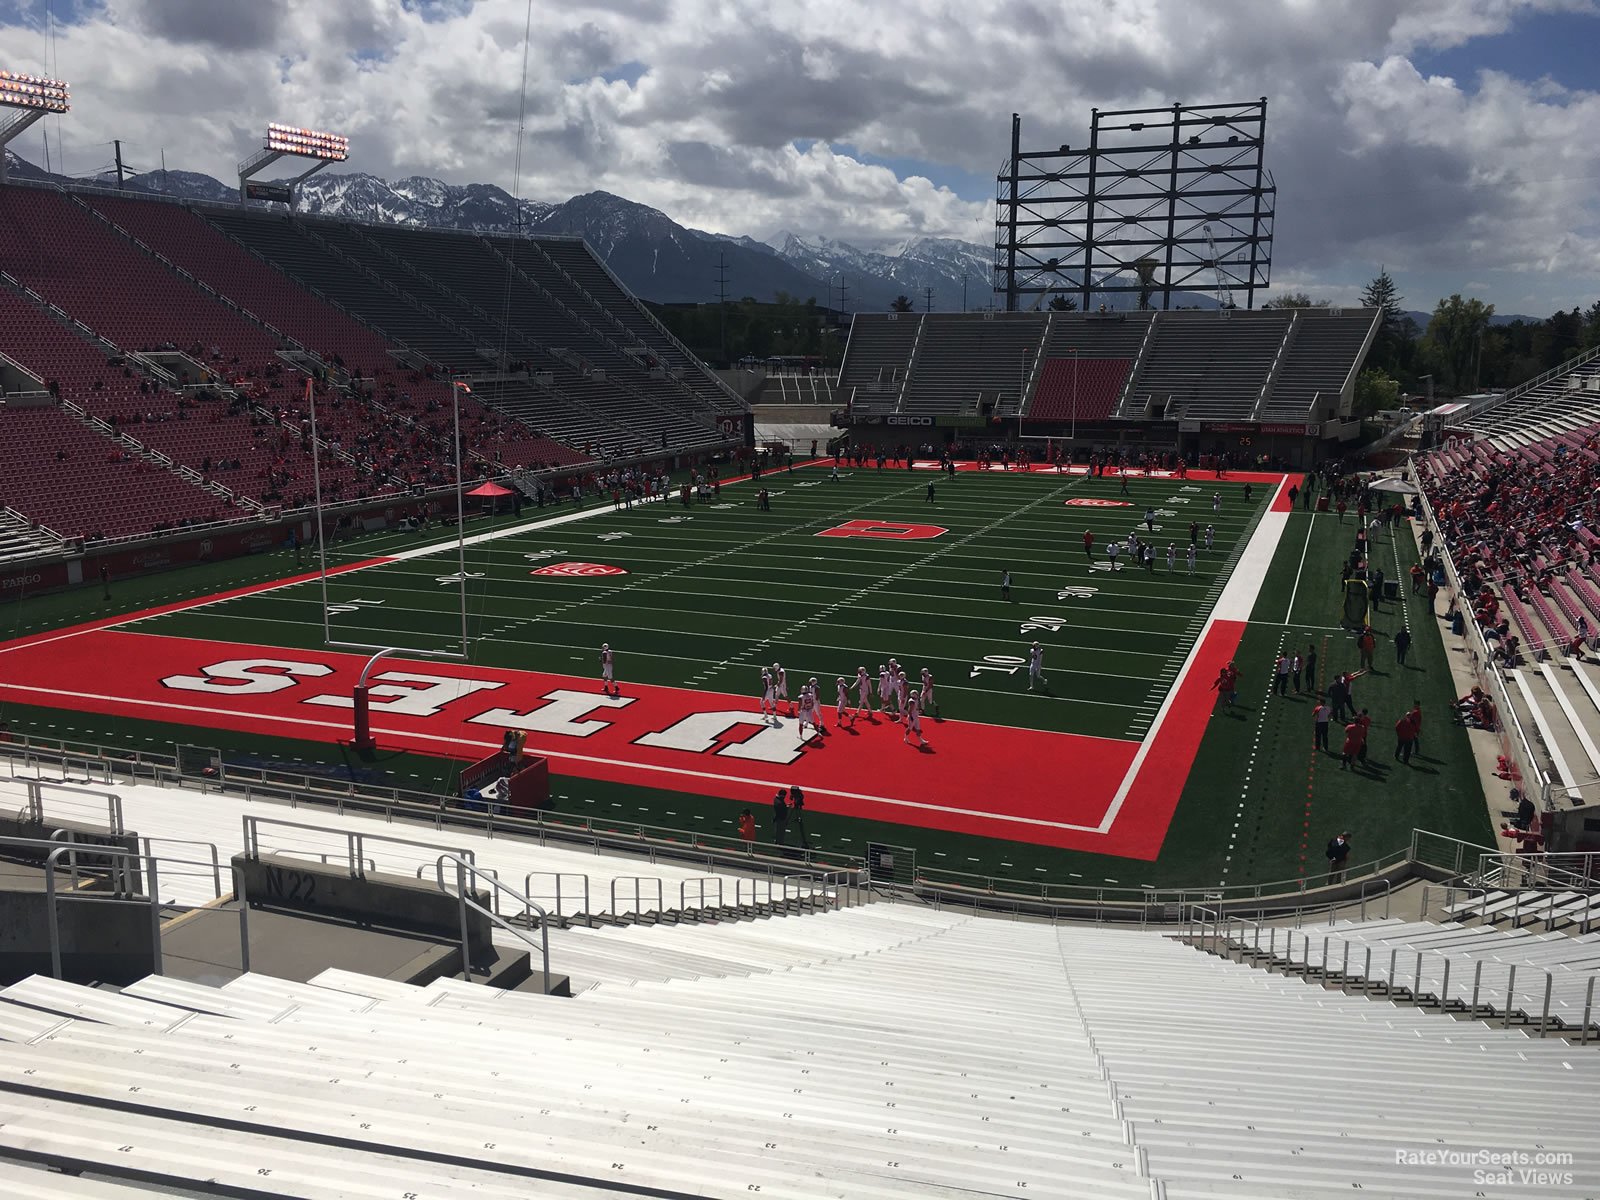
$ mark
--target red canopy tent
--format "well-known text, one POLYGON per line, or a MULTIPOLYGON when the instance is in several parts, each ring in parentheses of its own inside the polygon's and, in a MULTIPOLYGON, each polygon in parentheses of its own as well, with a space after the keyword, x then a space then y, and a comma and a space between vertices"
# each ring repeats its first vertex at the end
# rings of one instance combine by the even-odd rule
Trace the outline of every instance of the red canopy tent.
POLYGON ((498 513, 498 503, 500 499, 514 494, 511 490, 492 481, 486 481, 477 487, 465 493, 465 496, 479 498, 485 501, 484 509, 492 515, 498 513))

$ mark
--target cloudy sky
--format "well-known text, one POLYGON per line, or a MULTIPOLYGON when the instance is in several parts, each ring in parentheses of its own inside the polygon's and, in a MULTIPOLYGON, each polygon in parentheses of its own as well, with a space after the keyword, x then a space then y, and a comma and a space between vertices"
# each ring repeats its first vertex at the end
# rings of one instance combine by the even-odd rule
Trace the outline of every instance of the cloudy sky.
MULTIPOLYGON (((1593 69, 1600 33, 1598 0, 700 0, 398 0, 395 0, 0 0, 0 66, 57 75, 73 84, 74 112, 48 130, 52 167, 87 174, 110 159, 109 140, 120 137, 134 166, 195 169, 226 179, 272 118, 348 133, 354 168, 389 178, 417 174, 514 186, 526 23, 531 19, 520 193, 551 201, 600 187, 652 205, 690 226, 763 237, 781 228, 879 246, 918 233, 992 242, 995 171, 1007 152, 1010 112, 1021 111, 1028 144, 1082 142, 1091 109, 1269 97, 1268 162, 1279 188, 1274 284, 1347 303, 1383 263, 1400 282, 1408 307, 1425 309, 1452 290, 1479 294, 1505 312, 1540 314, 1600 299, 1600 98, 1593 69)), ((45 144, 36 126, 15 148, 41 162, 45 144)))

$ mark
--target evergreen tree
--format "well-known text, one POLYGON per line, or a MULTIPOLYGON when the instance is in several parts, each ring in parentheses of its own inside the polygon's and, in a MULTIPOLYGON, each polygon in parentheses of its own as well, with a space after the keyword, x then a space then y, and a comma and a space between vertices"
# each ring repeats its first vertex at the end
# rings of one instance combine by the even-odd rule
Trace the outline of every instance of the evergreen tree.
POLYGON ((1380 275, 1372 280, 1363 291, 1360 299, 1362 306, 1380 310, 1380 325, 1367 358, 1369 364, 1387 372, 1407 376, 1414 357, 1415 342, 1419 331, 1402 306, 1403 300, 1394 281, 1385 269, 1380 269, 1380 275))

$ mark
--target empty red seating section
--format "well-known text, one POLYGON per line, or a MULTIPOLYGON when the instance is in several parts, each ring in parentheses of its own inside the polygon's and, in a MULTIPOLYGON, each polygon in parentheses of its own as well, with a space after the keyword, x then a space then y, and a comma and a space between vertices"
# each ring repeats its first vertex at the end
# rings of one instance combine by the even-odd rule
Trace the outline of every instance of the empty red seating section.
POLYGON ((156 465, 125 455, 114 441, 92 430, 77 418, 53 406, 0 408, 0 506, 9 506, 63 537, 117 537, 176 527, 185 518, 194 523, 224 520, 241 515, 227 501, 156 465))
POLYGON ((273 338, 146 256, 64 194, 32 189, 0 188, 0 260, 9 272, 101 335, 126 350, 152 349, 169 344, 181 350, 196 349, 208 368, 227 378, 259 379, 277 348, 273 338))
POLYGON ((302 346, 331 361, 337 357, 350 367, 360 367, 366 375, 390 364, 383 338, 290 282, 183 207, 175 205, 115 197, 94 196, 88 202, 124 230, 302 346))
POLYGON ((1075 413, 1079 420, 1099 420, 1111 417, 1115 412, 1132 363, 1126 359, 1069 358, 1049 358, 1043 365, 1035 396, 1027 416, 1039 419, 1070 420, 1075 413))

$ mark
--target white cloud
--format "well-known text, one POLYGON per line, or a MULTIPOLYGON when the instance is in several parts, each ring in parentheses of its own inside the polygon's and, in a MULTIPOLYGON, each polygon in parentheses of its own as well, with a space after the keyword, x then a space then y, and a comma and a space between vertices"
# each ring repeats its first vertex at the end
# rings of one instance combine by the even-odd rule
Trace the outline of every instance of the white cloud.
MULTIPOLYGON (((1005 155, 1008 113, 1020 108, 1031 142, 1076 141, 1087 129, 1089 109, 1269 96, 1268 158, 1279 186, 1277 280, 1338 298, 1381 263, 1427 285, 1507 271, 1562 302, 1600 282, 1600 238, 1593 146, 1600 96, 1490 71, 1466 80, 1427 76, 1414 65, 1426 52, 1505 32, 1535 8, 1595 9, 1591 0, 1288 0, 1246 8, 1226 0, 1109 0, 1082 6, 1051 0, 930 0, 914 5, 837 0, 782 5, 748 0, 535 0, 520 191, 547 201, 602 188, 660 208, 689 226, 757 236, 790 227, 872 244, 922 232, 986 243, 992 235, 992 190, 982 185, 961 195, 930 180, 988 178, 1005 155), (843 145, 872 158, 924 166, 896 171, 850 156, 843 145)), ((103 144, 119 136, 136 165, 151 168, 165 147, 169 164, 227 177, 275 117, 348 132, 356 168, 392 178, 416 174, 513 186, 526 0, 339 0, 108 0, 83 23, 59 30, 54 66, 75 84, 75 112, 60 126, 70 170, 90 171, 110 156, 103 144)), ((0 35, 11 67, 45 68, 39 0, 13 0, 13 18, 0 0, 0 35)), ((18 149, 37 157, 33 133, 18 149)))

